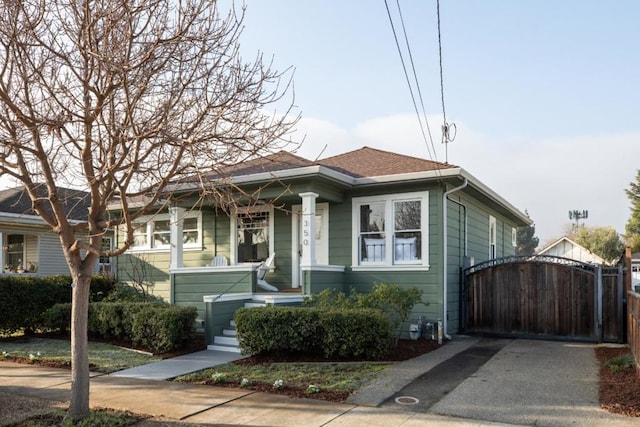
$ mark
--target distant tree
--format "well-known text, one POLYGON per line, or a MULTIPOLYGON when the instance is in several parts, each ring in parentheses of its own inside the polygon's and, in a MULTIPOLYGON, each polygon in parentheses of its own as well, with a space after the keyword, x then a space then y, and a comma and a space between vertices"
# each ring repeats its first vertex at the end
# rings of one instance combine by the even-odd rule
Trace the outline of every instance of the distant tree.
MULTIPOLYGON (((534 254, 537 247, 539 243, 539 238, 535 236, 535 224, 532 224, 528 226, 519 227, 517 230, 517 239, 516 254, 524 256, 534 254)), ((525 214, 529 217, 528 211, 525 210, 525 214)))
POLYGON ((619 235, 613 227, 588 227, 582 226, 574 229, 568 236, 577 243, 599 256, 609 263, 616 261, 621 256, 624 246, 619 235))
POLYGON ((71 395, 67 419, 78 420, 89 414, 89 373, 87 327, 90 278, 100 257, 121 256, 134 242, 134 232, 144 217, 168 206, 176 182, 188 182, 214 203, 223 204, 233 187, 208 185, 224 166, 281 150, 297 117, 289 115, 293 106, 285 99, 291 79, 266 64, 260 54, 250 61, 240 55, 239 40, 243 27, 244 9, 228 5, 229 13, 222 14, 214 0, 126 0, 116 1, 82 0, 24 0, 3 2, 0 17, 0 175, 21 183, 30 197, 33 209, 58 237, 73 280, 71 338, 71 395), (67 186, 87 190, 90 207, 84 220, 74 223, 67 218, 58 188, 67 186), (118 225, 125 233, 117 248, 105 250, 102 244, 103 236, 118 225), (112 216, 109 203, 118 203, 121 216, 112 216))
POLYGON ((640 170, 638 170, 636 174, 636 182, 631 182, 628 189, 625 190, 627 196, 631 202, 631 214, 625 227, 625 243, 632 248, 632 252, 636 252, 640 251, 640 170))

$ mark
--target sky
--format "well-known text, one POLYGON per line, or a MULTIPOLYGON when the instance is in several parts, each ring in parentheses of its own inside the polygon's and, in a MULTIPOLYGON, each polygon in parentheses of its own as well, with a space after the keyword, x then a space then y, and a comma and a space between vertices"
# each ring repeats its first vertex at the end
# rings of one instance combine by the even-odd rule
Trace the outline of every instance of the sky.
POLYGON ((640 166, 640 2, 634 0, 609 2, 585 0, 485 0, 479 1, 441 0, 440 11, 445 109, 448 123, 454 123, 458 132, 446 151, 439 132, 443 121, 440 85, 436 0, 387 0, 408 68, 410 64, 398 11, 400 5, 435 151, 428 152, 429 141, 423 138, 389 20, 384 0, 246 0, 245 28, 241 38, 241 54, 249 60, 259 52, 279 70, 293 69, 295 105, 302 117, 292 136, 302 142, 296 153, 310 159, 329 156, 366 146, 459 165, 522 211, 527 210, 535 224, 541 244, 562 235, 572 210, 588 210, 587 226, 612 226, 621 234, 631 211, 625 192, 640 166))

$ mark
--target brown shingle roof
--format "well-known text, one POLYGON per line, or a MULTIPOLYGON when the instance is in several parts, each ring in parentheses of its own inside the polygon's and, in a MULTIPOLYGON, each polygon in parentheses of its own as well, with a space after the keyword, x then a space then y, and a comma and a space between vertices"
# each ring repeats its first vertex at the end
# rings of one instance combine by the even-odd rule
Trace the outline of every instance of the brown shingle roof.
POLYGON ((302 167, 313 165, 315 163, 286 151, 279 151, 279 152, 233 165, 228 166, 222 169, 222 175, 233 176, 247 175, 265 172, 271 172, 302 167))
POLYGON ((319 159, 318 163, 354 177, 368 177, 427 171, 442 169, 453 168, 456 166, 400 154, 367 147, 366 147, 320 160, 319 159))

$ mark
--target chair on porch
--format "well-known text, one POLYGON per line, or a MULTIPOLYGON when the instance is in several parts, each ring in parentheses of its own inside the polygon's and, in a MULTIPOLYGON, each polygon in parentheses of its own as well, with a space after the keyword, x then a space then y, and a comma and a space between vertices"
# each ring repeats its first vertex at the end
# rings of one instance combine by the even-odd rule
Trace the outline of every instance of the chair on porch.
POLYGON ((212 260, 210 265, 212 266, 221 267, 226 266, 228 265, 228 261, 225 255, 216 255, 212 260))
POLYGON ((272 292, 276 292, 280 290, 276 287, 266 282, 264 279, 267 273, 274 265, 275 253, 273 253, 256 269, 257 279, 257 285, 264 290, 272 292))

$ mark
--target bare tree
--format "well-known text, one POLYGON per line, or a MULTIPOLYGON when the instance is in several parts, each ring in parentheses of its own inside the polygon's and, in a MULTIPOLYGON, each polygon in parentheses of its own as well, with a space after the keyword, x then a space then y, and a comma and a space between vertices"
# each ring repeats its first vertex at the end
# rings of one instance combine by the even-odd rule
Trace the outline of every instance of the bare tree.
POLYGON ((34 211, 58 234, 74 282, 72 312, 72 391, 68 417, 79 420, 89 413, 89 380, 87 324, 90 279, 99 256, 119 256, 133 243, 134 220, 167 205, 173 183, 187 177, 204 185, 207 176, 224 166, 281 148, 297 118, 290 115, 292 104, 285 99, 290 81, 289 73, 275 71, 259 56, 245 63, 238 52, 245 7, 222 13, 212 0, 3 0, 0 23, 0 175, 11 177, 24 185, 31 199, 34 211), (90 205, 86 220, 76 225, 66 218, 57 188, 63 186, 84 189, 90 194, 90 205), (126 236, 121 246, 109 251, 101 250, 102 235, 116 225, 125 225, 126 236), (117 200, 122 216, 112 217, 107 205, 117 200), (37 187, 46 186, 45 197, 38 197, 37 187), (281 103, 286 107, 279 114, 273 111, 281 103))

